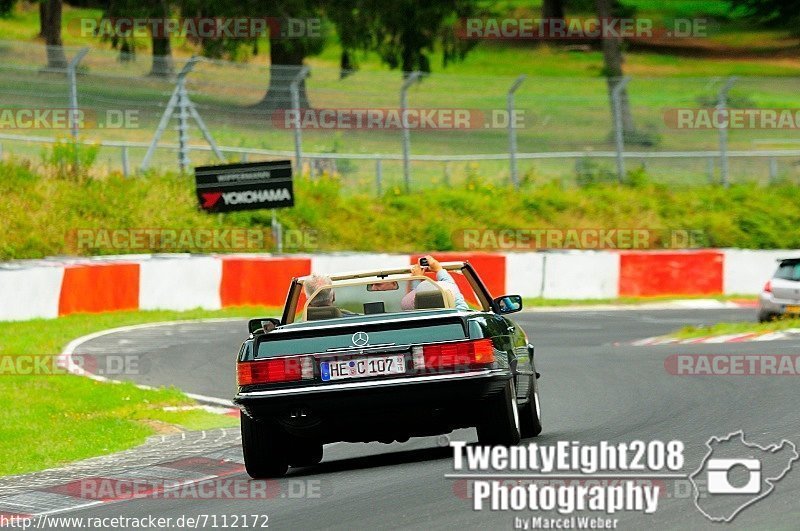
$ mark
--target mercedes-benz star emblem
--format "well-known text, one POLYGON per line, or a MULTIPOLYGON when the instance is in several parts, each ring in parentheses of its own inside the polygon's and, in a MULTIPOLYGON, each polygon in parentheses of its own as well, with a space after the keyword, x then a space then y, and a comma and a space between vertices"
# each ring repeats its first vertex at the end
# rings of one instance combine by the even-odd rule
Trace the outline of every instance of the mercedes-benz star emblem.
POLYGON ((352 337, 352 342, 354 346, 361 347, 366 346, 369 342, 369 337, 367 333, 363 332, 356 332, 352 337))

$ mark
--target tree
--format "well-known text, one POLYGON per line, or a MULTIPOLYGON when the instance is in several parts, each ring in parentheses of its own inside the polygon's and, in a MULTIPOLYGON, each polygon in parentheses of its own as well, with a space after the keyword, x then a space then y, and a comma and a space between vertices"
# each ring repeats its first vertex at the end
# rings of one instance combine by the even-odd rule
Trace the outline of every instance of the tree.
POLYGON ((380 0, 334 0, 326 3, 326 12, 337 28, 343 50, 342 67, 356 68, 353 56, 354 51, 376 51, 384 63, 391 68, 399 68, 406 74, 413 71, 431 72, 429 56, 437 45, 442 49, 444 66, 450 62, 462 59, 477 42, 458 39, 456 29, 459 20, 475 15, 477 2, 473 0, 444 0, 436 2, 420 2, 413 0, 399 0, 391 3, 380 0))
POLYGON ((13 10, 16 0, 0 0, 0 17, 5 17, 11 14, 13 10))
MULTIPOLYGON (((602 36, 602 44, 604 63, 603 73, 607 80, 607 86, 612 109, 614 105, 612 92, 618 82, 623 76, 623 42, 620 36, 602 36)), ((620 103, 623 133, 628 138, 635 138, 635 129, 630 107, 627 89, 623 89, 620 94, 620 103)), ((597 18, 606 19, 620 16, 619 6, 615 0, 596 0, 597 18)))
POLYGON ((44 38, 47 49, 47 68, 55 70, 66 70, 68 63, 63 48, 63 44, 61 35, 62 17, 62 4, 61 0, 41 0, 42 6, 40 13, 41 18, 40 23, 41 33, 44 38))
POLYGON ((565 19, 565 5, 564 7, 565 0, 543 0, 542 7, 542 19, 565 19))
MULTIPOLYGON (((269 79, 266 94, 255 107, 266 110, 286 109, 291 107, 291 83, 303 67, 305 58, 320 53, 324 46, 324 36, 320 33, 323 14, 320 6, 325 0, 272 0, 267 3, 257 0, 183 0, 181 7, 184 14, 199 17, 261 17, 267 19, 269 46, 269 79)), ((234 56, 241 45, 249 45, 258 54, 258 34, 244 38, 238 37, 203 38, 198 40, 205 57, 223 58, 226 54, 234 56)), ((301 109, 309 106, 305 88, 305 80, 298 84, 301 109)))
POLYGON ((789 27, 798 35, 798 23, 800 23, 800 0, 729 0, 732 7, 739 10, 747 18, 766 24, 781 27, 789 27))
MULTIPOLYGON (((110 0, 107 5, 104 16, 110 19, 118 18, 133 19, 151 19, 155 21, 165 21, 172 15, 172 6, 168 0, 110 0)), ((148 24, 152 50, 152 61, 149 76, 170 78, 174 75, 174 62, 171 49, 170 36, 165 29, 165 24, 160 23, 156 24, 148 24)), ((136 52, 134 36, 128 35, 111 34, 100 36, 111 41, 111 46, 120 50, 120 60, 129 60, 136 52)))

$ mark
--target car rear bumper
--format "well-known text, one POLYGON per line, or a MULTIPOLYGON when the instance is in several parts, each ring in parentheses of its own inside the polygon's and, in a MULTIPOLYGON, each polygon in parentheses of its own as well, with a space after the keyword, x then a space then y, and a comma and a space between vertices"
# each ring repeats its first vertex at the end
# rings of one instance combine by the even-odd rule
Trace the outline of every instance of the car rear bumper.
POLYGON ((417 435, 445 433, 457 428, 474 426, 482 402, 487 398, 503 391, 512 375, 508 369, 485 369, 458 373, 329 384, 283 389, 246 392, 237 394, 234 401, 246 414, 256 419, 270 419, 279 421, 285 429, 298 435, 315 437, 327 442, 341 440, 360 441, 401 439, 417 435))
POLYGON ((762 293, 759 299, 759 311, 761 314, 784 315, 786 312, 787 306, 800 306, 800 300, 788 299, 777 299, 772 294, 762 293))

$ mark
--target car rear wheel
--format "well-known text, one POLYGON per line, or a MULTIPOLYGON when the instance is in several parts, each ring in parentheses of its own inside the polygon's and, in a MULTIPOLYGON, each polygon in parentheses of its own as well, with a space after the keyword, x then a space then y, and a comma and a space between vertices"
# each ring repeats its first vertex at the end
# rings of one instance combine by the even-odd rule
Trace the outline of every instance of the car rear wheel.
POLYGON ((539 398, 537 378, 535 374, 530 376, 531 380, 528 401, 523 405, 519 407, 520 425, 520 434, 522 438, 529 438, 538 436, 542 432, 541 417, 541 412, 539 398))
POLYGON ((759 313, 758 318, 759 322, 762 323, 770 322, 776 320, 779 316, 780 315, 774 313, 763 311, 759 313))
POLYGON ((323 455, 323 445, 317 441, 311 440, 292 440, 288 446, 288 462, 291 467, 299 467, 312 466, 321 462, 323 455))
POLYGON ((519 411, 518 411, 513 380, 509 380, 502 393, 489 399, 485 404, 482 421, 477 427, 478 438, 480 445, 495 445, 510 446, 518 444, 520 440, 519 411))
POLYGON ((242 411, 240 414, 243 452, 246 471, 254 479, 277 477, 283 476, 287 472, 288 466, 285 449, 285 434, 277 425, 267 421, 254 420, 242 411))

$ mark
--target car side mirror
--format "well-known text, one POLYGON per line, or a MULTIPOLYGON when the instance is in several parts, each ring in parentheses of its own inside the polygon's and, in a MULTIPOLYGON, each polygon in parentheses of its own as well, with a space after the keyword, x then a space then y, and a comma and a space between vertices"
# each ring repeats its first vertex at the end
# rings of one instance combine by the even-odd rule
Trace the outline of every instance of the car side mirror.
POLYGON ((522 297, 519 295, 506 295, 494 299, 493 304, 495 308, 495 312, 499 314, 509 314, 521 311, 523 307, 522 297))
POLYGON ((254 334, 260 330, 263 330, 264 333, 268 333, 276 329, 281 323, 279 319, 275 318, 258 318, 249 320, 248 325, 249 333, 254 334))

